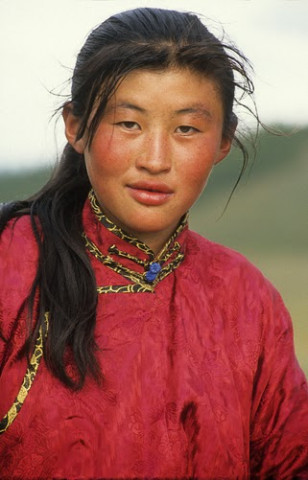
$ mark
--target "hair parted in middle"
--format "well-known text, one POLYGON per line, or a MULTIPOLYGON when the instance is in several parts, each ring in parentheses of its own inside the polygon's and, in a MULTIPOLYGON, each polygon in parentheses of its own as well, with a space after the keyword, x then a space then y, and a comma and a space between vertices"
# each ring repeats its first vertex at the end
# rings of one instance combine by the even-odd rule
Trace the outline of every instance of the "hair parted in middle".
POLYGON ((233 137, 237 120, 233 110, 234 103, 240 103, 243 94, 252 95, 254 90, 253 84, 248 73, 249 63, 242 53, 233 45, 224 44, 213 35, 195 14, 152 8, 140 8, 123 12, 110 17, 91 32, 78 56, 72 79, 71 99, 74 115, 80 118, 80 127, 77 138, 81 138, 87 130, 89 144, 90 144, 108 100, 124 77, 130 72, 137 69, 159 70, 174 69, 189 69, 214 80, 221 96, 224 112, 223 135, 233 137), (88 121, 95 105, 96 111, 89 125, 88 121), (239 91, 238 99, 235 95, 236 87, 239 91))

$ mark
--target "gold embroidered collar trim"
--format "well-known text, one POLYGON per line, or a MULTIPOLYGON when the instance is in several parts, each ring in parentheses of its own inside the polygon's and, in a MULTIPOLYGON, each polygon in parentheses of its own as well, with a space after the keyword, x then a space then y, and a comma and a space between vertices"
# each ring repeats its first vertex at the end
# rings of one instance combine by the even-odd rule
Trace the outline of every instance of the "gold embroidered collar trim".
POLYGON ((98 293, 120 293, 143 292, 153 292, 156 285, 180 265, 184 258, 184 254, 181 250, 181 245, 174 241, 187 225, 188 213, 184 216, 180 224, 158 255, 155 256, 154 252, 144 243, 126 232, 112 222, 101 210, 92 189, 89 194, 89 198, 92 210, 102 225, 111 232, 121 239, 134 246, 147 255, 147 259, 143 260, 127 252, 118 249, 116 245, 110 245, 107 256, 101 252, 94 242, 89 239, 85 233, 83 233, 86 248, 94 257, 106 266, 132 282, 130 285, 117 285, 97 287, 98 293), (128 259, 143 267, 145 272, 141 273, 133 270, 123 265, 112 257, 114 256, 128 259))

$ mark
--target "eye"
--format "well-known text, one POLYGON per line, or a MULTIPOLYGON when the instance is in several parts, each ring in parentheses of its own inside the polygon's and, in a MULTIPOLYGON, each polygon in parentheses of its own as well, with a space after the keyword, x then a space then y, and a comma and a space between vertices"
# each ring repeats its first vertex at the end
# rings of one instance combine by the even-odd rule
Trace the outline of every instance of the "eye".
POLYGON ((127 130, 139 130, 140 128, 139 124, 135 122, 131 121, 122 121, 124 122, 119 122, 116 124, 122 127, 127 130))
POLYGON ((177 126, 176 132, 181 134, 184 135, 190 135, 197 132, 199 132, 201 131, 196 128, 191 126, 186 125, 182 125, 178 127, 177 126))

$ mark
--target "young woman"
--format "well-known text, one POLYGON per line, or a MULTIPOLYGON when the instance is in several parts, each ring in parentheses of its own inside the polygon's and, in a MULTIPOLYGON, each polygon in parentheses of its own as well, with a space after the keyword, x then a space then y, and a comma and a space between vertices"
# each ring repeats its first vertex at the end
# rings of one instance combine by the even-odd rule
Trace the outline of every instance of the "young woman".
POLYGON ((195 15, 155 9, 136 9, 109 18, 91 33, 78 57, 73 76, 71 99, 63 107, 67 143, 60 164, 48 184, 28 201, 6 204, 1 213, 0 288, 0 390, 0 464, 1 478, 45 479, 158 478, 242 479, 253 478, 308 478, 308 398, 306 382, 294 356, 291 321, 278 293, 250 263, 235 252, 206 240, 188 229, 187 213, 202 191, 212 168, 226 157, 234 141, 241 147, 246 162, 247 154, 235 134, 237 121, 232 109, 242 93, 252 93, 253 87, 245 69, 245 59, 237 50, 218 41, 195 15))

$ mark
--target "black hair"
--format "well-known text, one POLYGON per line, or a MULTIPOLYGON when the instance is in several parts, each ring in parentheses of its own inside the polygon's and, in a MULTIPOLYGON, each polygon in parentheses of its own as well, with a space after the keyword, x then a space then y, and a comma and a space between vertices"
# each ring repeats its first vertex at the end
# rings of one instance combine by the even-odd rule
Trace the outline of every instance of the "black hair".
MULTIPOLYGON (((48 367, 66 386, 77 389, 82 387, 88 374, 100 379, 100 370, 95 356, 96 347, 94 339, 97 298, 95 278, 83 242, 81 212, 90 187, 83 156, 75 151, 71 145, 67 144, 58 165, 48 183, 36 194, 24 201, 12 202, 1 209, 0 232, 4 229, 9 220, 24 215, 29 215, 39 251, 39 261, 37 271, 27 303, 32 329, 25 347, 25 353, 29 354, 34 345, 40 326, 44 323, 44 312, 49 312, 50 325, 45 348, 45 359, 48 367), (67 372, 65 360, 68 349, 71 353, 77 374, 73 379, 67 372)), ((124 77, 130 72, 137 69, 163 70, 170 68, 186 68, 214 80, 221 96, 224 112, 223 136, 232 137, 243 153, 243 170, 247 162, 248 154, 244 146, 234 133, 236 125, 236 117, 233 111, 235 103, 242 105, 242 98, 244 94, 253 95, 253 84, 248 73, 249 63, 236 47, 218 40, 194 14, 151 8, 139 8, 114 15, 96 27, 88 37, 78 56, 72 79, 71 97, 69 101, 73 114, 79 118, 79 130, 76 138, 81 138, 86 133, 90 145, 108 100, 124 77), (89 119, 95 105, 94 118, 89 119)))

